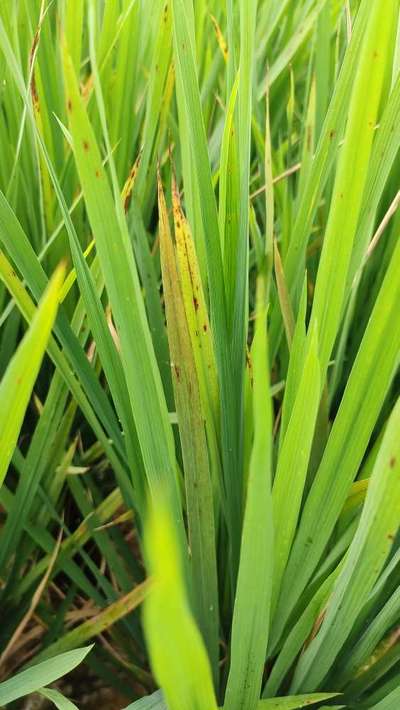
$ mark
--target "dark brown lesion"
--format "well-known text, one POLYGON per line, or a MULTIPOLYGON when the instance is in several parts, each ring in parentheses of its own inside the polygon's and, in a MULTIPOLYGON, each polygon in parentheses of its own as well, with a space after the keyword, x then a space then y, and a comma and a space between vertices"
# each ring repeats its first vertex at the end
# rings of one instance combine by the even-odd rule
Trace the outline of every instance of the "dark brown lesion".
POLYGON ((39 111, 39 100, 34 72, 32 73, 31 84, 31 91, 32 101, 36 110, 39 111))
POLYGON ((37 28, 37 29, 34 36, 32 45, 30 53, 30 66, 32 66, 36 50, 38 46, 39 42, 40 32, 40 28, 37 28))

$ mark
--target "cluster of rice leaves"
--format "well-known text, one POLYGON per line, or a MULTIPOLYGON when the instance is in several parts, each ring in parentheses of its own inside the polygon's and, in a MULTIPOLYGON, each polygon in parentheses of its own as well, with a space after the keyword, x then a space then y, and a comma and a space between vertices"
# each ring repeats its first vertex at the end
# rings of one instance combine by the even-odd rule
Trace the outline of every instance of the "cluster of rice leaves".
MULTIPOLYGON (((1 0, 0 11, 0 567, 0 705, 50 683, 84 659, 90 672, 141 710, 288 710, 303 707, 397 710, 400 705, 400 363, 400 0, 1 0), (71 651, 95 640, 94 650, 71 651)), ((41 689, 43 695, 63 710, 73 707, 56 689, 41 689)))

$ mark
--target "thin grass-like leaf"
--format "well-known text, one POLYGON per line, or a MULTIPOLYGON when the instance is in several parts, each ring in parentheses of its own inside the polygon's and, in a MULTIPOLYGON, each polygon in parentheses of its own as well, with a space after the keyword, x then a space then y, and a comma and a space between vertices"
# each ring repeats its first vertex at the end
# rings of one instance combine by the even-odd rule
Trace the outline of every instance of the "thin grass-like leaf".
MULTIPOLYGON (((62 266, 55 273, 33 319, 30 327, 17 353, 11 362, 1 382, 0 391, 1 412, 0 417, 0 486, 2 484, 15 447, 25 413, 38 372, 47 346, 47 342, 53 326, 59 302, 61 289, 66 268, 62 266)), ((3 262, 3 254, 0 252, 0 278, 6 269, 8 264, 3 262)))

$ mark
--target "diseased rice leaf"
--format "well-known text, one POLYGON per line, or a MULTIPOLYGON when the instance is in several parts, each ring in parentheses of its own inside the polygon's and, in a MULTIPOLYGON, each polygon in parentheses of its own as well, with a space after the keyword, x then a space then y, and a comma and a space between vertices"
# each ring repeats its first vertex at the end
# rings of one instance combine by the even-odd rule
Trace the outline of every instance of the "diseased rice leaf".
POLYGON ((175 398, 185 475, 186 503, 192 571, 191 579, 196 619, 202 633, 217 680, 218 652, 218 620, 219 614, 215 531, 212 480, 198 374, 192 342, 177 267, 176 255, 171 236, 165 199, 161 183, 159 184, 160 247, 164 294, 175 398))

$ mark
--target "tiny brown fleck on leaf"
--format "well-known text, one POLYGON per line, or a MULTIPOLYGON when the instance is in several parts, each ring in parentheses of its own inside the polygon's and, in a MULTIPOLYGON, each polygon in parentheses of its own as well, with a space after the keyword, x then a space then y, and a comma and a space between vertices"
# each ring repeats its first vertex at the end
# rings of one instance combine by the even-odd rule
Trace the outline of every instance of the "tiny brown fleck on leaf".
POLYGON ((389 463, 390 468, 393 469, 395 467, 396 463, 396 458, 393 456, 392 456, 389 463))
POLYGON ((86 152, 90 151, 89 150, 89 144, 87 140, 84 140, 83 143, 83 147, 86 152))

